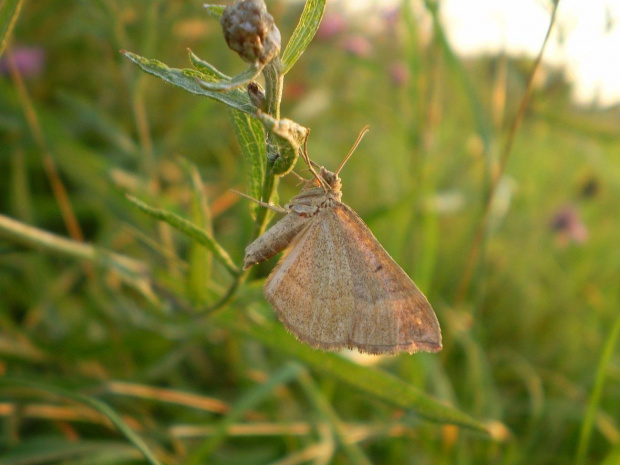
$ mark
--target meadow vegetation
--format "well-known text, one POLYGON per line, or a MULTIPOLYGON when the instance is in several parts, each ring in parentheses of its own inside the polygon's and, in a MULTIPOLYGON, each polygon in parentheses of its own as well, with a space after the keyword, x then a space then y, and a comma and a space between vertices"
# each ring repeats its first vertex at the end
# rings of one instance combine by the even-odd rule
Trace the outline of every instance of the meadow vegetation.
MULTIPOLYGON (((620 110, 574 106, 563 71, 542 64, 532 82, 532 95, 509 152, 505 148, 536 63, 523 57, 488 56, 465 60, 456 56, 447 42, 433 2, 403 2, 398 10, 344 18, 329 1, 319 32, 285 78, 281 114, 312 130, 307 144, 313 161, 335 170, 365 124, 371 129, 343 171, 343 200, 361 215, 387 250, 427 295, 443 326, 443 352, 382 357, 324 353, 304 346, 284 330, 262 295, 261 284, 276 262, 272 259, 253 268, 242 280, 235 277, 247 244, 256 236, 255 207, 229 190, 251 192, 257 176, 242 153, 229 111, 222 103, 183 91, 147 74, 118 51, 127 50, 175 68, 189 68, 187 49, 232 77, 247 67, 225 44, 219 24, 194 1, 71 0, 60 2, 23 2, 0 66, 0 464, 166 464, 607 464, 620 463, 620 360, 616 346, 620 328, 620 251, 617 226, 620 207, 620 110), (198 227, 202 234, 170 218, 172 213, 198 227)), ((302 2, 266 2, 281 31, 283 49, 302 14, 302 2)), ((300 190, 297 178, 282 176, 273 201, 283 204, 300 190)), ((3 12, 20 2, 4 1, 3 12)))

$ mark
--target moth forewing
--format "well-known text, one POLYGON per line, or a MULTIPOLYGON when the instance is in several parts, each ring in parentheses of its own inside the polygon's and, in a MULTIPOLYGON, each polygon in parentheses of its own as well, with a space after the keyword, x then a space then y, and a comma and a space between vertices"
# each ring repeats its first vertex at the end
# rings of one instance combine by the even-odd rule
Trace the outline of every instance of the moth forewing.
POLYGON ((393 260, 354 211, 338 201, 330 207, 320 210, 305 229, 293 242, 286 254, 264 284, 265 295, 286 327, 302 341, 319 348, 333 350, 349 347, 370 354, 392 354, 403 351, 412 353, 421 350, 434 352, 441 349, 441 337, 439 325, 430 304, 405 273, 393 260))

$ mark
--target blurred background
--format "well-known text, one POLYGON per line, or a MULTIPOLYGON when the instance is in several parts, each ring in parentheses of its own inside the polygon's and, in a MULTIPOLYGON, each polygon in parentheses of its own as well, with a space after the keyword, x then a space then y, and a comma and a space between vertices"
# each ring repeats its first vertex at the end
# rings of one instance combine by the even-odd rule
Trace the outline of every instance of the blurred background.
MULTIPOLYGON (((104 401, 137 432, 164 463, 271 464, 324 463, 429 464, 620 464, 620 361, 616 344, 620 328, 620 251, 617 226, 620 207, 620 42, 618 1, 561 0, 544 58, 531 82, 532 95, 516 133, 513 129, 555 5, 550 1, 329 1, 317 36, 285 79, 282 115, 312 129, 308 146, 312 160, 334 170, 365 124, 371 129, 343 171, 343 200, 361 215, 380 241, 431 300, 442 326, 444 346, 442 353, 373 357, 346 352, 337 355, 369 369, 386 372, 489 425, 492 437, 443 422, 426 421, 411 410, 395 407, 317 370, 326 354, 316 351, 315 365, 294 356, 300 343, 288 335, 280 346, 246 336, 242 325, 270 325, 277 319, 262 296, 261 286, 276 260, 258 265, 218 316, 183 325, 190 310, 217 302, 231 285, 230 274, 207 253, 178 232, 138 211, 125 197, 126 193, 200 223, 239 264, 254 228, 248 202, 229 190, 247 191, 247 169, 225 106, 185 92, 142 72, 119 53, 122 48, 178 68, 189 68, 187 48, 231 76, 246 66, 225 44, 219 24, 205 14, 199 1, 71 0, 62 2, 25 2, 0 67, 0 213, 27 225, 123 255, 148 273, 152 286, 84 258, 76 246, 51 253, 0 230, 0 374, 30 383, 28 388, 0 384, 0 463, 5 464, 143 463, 140 453, 103 417, 74 399, 59 398, 49 386, 104 401), (302 370, 297 383, 276 383, 286 365, 302 370)), ((303 2, 266 1, 286 44, 299 18, 303 2)), ((294 176, 281 180, 278 200, 283 204, 300 189, 294 176)))

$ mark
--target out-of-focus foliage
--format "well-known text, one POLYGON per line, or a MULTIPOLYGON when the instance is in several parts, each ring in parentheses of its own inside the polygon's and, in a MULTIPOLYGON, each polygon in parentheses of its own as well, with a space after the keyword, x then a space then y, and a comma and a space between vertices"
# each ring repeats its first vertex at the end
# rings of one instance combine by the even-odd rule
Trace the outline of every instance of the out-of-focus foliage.
MULTIPOLYGON (((620 112, 616 109, 578 108, 570 103, 570 90, 560 70, 544 67, 491 207, 478 261, 472 269, 468 262, 489 180, 524 92, 531 60, 491 56, 450 64, 448 46, 420 26, 424 7, 345 18, 329 2, 320 32, 286 76, 281 115, 312 129, 308 144, 312 159, 329 168, 336 168, 364 125, 372 129, 342 172, 344 200, 364 218, 386 248, 427 294, 443 327, 443 352, 379 359, 345 354, 361 365, 347 371, 350 361, 304 347, 285 333, 261 295, 261 285, 275 260, 259 265, 218 314, 195 319, 192 311, 218 303, 235 279, 225 265, 183 235, 136 209, 125 194, 200 225, 238 265, 255 229, 247 201, 230 192, 232 188, 248 193, 248 167, 224 105, 186 92, 143 73, 118 52, 125 48, 178 69, 188 67, 187 47, 232 77, 247 67, 224 43, 220 26, 193 1, 102 1, 25 2, 0 65, 0 214, 58 235, 84 241, 144 264, 148 280, 140 273, 133 283, 104 260, 83 261, 68 253, 48 253, 0 235, 0 372, 9 381, 0 383, 0 463, 141 463, 143 456, 101 410, 82 402, 82 396, 104 402, 163 463, 304 463, 434 464, 439 463, 613 463, 620 453, 617 333, 620 265, 617 230, 620 207, 620 112), (403 401, 423 392, 489 425, 495 439, 461 427, 424 420, 403 401), (386 372, 393 395, 379 397, 350 374, 371 377, 386 372), (7 53, 21 74, 12 73, 7 53)), ((272 1, 267 4, 287 44, 304 5, 272 1)), ((284 176, 278 192, 283 204, 299 190, 296 178, 284 176)))

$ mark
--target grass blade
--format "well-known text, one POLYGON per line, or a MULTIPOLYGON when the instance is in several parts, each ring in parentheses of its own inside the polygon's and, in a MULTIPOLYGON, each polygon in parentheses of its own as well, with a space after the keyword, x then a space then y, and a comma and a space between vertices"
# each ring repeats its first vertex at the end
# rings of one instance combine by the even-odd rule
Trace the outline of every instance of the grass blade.
POLYGON ((345 426, 316 384, 308 373, 302 373, 299 377, 299 383, 306 394, 317 410, 319 410, 324 418, 329 424, 339 444, 354 465, 372 465, 370 461, 359 446, 347 439, 346 430, 345 426))
POLYGON ((253 408, 269 395, 279 386, 287 383, 298 376, 304 369, 300 366, 295 364, 287 364, 275 373, 265 382, 252 388, 233 405, 230 411, 226 416, 217 426, 212 436, 206 441, 201 446, 190 458, 186 463, 188 465, 199 465, 207 462, 208 457, 225 438, 229 427, 241 419, 246 412, 253 408))
POLYGON ((87 463, 91 465, 98 463, 110 464, 115 463, 127 463, 141 459, 141 454, 134 448, 124 443, 111 441, 86 441, 82 440, 78 442, 65 440, 59 437, 43 438, 21 442, 9 451, 0 455, 0 464, 5 465, 27 465, 48 464, 58 461, 69 461, 73 464, 78 463, 87 463))
POLYGON ((225 312, 214 317, 214 321, 234 332, 259 341, 268 347, 304 362, 310 368, 354 387, 400 408, 413 410, 426 419, 438 422, 458 425, 489 434, 486 426, 462 412, 439 401, 388 373, 355 364, 335 354, 320 352, 296 341, 279 324, 251 325, 243 324, 233 312, 225 312))
POLYGON ((194 240, 205 246, 209 250, 213 253, 215 258, 233 275, 238 275, 240 271, 226 251, 215 240, 212 236, 187 220, 171 212, 152 207, 134 197, 127 195, 127 199, 143 212, 157 219, 165 222, 194 240))
POLYGON ((103 267, 117 272, 125 282, 141 292, 147 299, 153 302, 157 300, 152 292, 149 280, 147 276, 148 268, 144 263, 129 257, 97 247, 53 234, 48 232, 25 224, 6 216, 0 214, 0 235, 6 235, 17 242, 27 246, 83 260, 94 262, 103 267))
POLYGON ((620 318, 617 318, 615 323, 609 335, 599 361, 596 375, 595 384, 590 397, 587 410, 582 424, 575 462, 576 465, 581 465, 585 463, 590 439, 594 425, 596 416, 602 396, 603 387, 608 373, 608 367, 613 356, 613 353, 620 336, 620 318))
MULTIPOLYGON (((188 293, 193 303, 199 306, 206 304, 208 297, 208 284, 211 278, 212 252, 204 247, 196 241, 192 241, 189 253, 189 269, 187 281, 188 293)), ((204 231, 211 236, 213 234, 210 209, 204 192, 202 179, 196 166, 188 160, 182 159, 182 163, 190 176, 192 189, 192 195, 190 207, 190 214, 193 224, 198 226, 200 230, 204 231)))
POLYGON ((299 21, 282 55, 282 74, 286 74, 300 57, 308 46, 313 38, 321 22, 325 8, 326 0, 307 0, 299 21))
POLYGON ((150 449, 144 442, 124 421, 115 411, 106 404, 92 397, 74 393, 54 386, 49 386, 33 382, 5 377, 0 379, 0 385, 6 385, 39 391, 52 394, 61 397, 89 406, 107 418, 118 431, 141 452, 145 459, 152 465, 162 465, 150 449))
POLYGON ((4 0, 3 4, 0 8, 0 56, 2 55, 17 19, 22 5, 22 0, 4 0))

